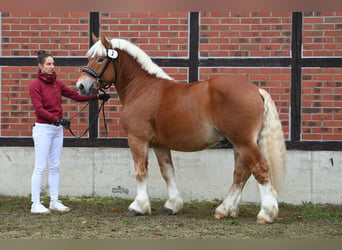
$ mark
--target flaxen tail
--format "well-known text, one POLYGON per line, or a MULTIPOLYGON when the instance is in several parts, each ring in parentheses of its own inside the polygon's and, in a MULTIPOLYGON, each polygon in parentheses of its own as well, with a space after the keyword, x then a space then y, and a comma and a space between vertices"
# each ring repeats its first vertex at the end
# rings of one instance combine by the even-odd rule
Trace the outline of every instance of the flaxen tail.
POLYGON ((271 184, 277 192, 280 192, 283 182, 285 176, 286 166, 286 148, 285 144, 284 135, 278 113, 275 105, 270 95, 263 89, 259 89, 259 94, 263 97, 264 101, 264 117, 262 130, 260 131, 258 143, 261 152, 266 159, 269 165, 270 169, 270 174, 271 184))

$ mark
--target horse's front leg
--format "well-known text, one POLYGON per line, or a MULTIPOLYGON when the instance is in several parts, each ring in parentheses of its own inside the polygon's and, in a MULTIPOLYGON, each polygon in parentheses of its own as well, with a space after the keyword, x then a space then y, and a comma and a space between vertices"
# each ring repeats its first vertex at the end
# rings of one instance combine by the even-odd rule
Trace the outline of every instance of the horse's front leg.
POLYGON ((166 202, 164 206, 165 211, 164 209, 165 214, 169 215, 173 215, 178 213, 183 207, 183 200, 180 194, 176 184, 174 168, 172 163, 171 154, 170 150, 166 148, 160 147, 154 148, 154 149, 160 168, 161 173, 167 185, 168 195, 169 199, 166 202))
POLYGON ((129 146, 131 150, 134 162, 136 179, 137 183, 137 194, 135 199, 129 206, 129 216, 143 215, 147 214, 151 215, 151 208, 148 194, 147 185, 148 161, 148 144, 145 142, 133 136, 128 136, 128 140, 129 146))

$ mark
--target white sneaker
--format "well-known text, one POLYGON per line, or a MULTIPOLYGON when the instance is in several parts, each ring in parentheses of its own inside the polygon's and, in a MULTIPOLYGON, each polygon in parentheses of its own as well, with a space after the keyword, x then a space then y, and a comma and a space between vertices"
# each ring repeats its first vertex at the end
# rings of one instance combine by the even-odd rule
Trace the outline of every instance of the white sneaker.
POLYGON ((62 201, 57 200, 59 201, 50 202, 50 207, 49 207, 51 211, 53 211, 65 213, 70 211, 70 208, 65 206, 60 202, 62 201))
POLYGON ((39 202, 40 203, 33 203, 31 207, 31 213, 34 214, 49 214, 50 212, 50 210, 48 209, 43 205, 39 202))

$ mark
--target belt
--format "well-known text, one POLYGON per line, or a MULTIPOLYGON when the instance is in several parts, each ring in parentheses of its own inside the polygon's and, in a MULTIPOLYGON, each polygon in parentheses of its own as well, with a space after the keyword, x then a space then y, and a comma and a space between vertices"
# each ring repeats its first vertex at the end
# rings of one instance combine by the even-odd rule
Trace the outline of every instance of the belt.
MULTIPOLYGON (((60 126, 61 124, 58 122, 54 122, 56 123, 39 123, 42 124, 47 124, 56 126, 60 126)), ((32 125, 35 126, 35 123, 32 125)))

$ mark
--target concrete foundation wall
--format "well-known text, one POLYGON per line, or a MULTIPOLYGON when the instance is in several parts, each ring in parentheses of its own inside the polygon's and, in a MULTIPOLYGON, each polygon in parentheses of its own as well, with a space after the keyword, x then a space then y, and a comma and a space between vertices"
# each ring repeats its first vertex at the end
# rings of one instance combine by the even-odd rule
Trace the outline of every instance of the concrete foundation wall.
MULTIPOLYGON (((60 196, 96 196, 134 198, 136 194, 136 185, 133 161, 128 148, 70 148, 64 147, 61 165, 60 196)), ((288 151, 287 166, 287 173, 282 193, 279 194, 278 201, 283 202, 297 204, 304 202, 342 204, 342 152, 336 151, 332 152, 322 151, 288 151)), ((225 197, 232 183, 233 169, 234 163, 232 149, 216 149, 190 153, 172 152, 179 189, 185 201, 194 200, 206 200, 221 199, 225 197)), ((30 185, 34 162, 34 149, 30 147, 0 147, 0 195, 11 195, 15 196, 30 195, 30 185)), ((167 192, 165 183, 161 176, 156 159, 152 151, 149 152, 149 193, 151 198, 167 198, 167 192)), ((243 202, 259 202, 259 195, 255 180, 251 176, 243 192, 243 202)), ((47 170, 43 182, 43 191, 48 192, 47 170)))

